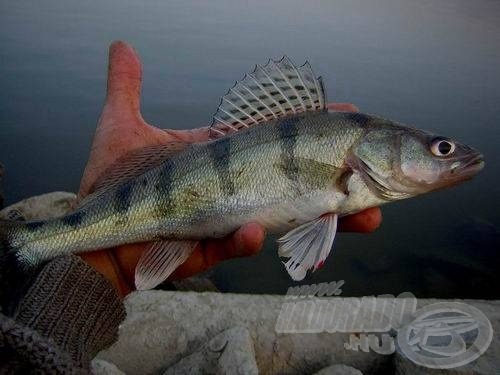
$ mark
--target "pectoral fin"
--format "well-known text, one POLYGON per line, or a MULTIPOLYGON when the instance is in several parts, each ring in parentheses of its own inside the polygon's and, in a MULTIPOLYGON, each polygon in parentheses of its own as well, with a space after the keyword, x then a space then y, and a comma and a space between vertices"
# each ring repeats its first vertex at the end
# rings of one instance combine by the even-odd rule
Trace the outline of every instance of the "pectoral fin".
POLYGON ((143 253, 136 267, 135 274, 135 284, 137 290, 143 290, 152 289, 167 279, 168 276, 179 266, 186 261, 193 251, 198 243, 198 241, 186 241, 159 241, 152 244, 150 248, 143 253))
POLYGON ((331 213, 322 216, 312 221, 306 223, 292 230, 278 240, 279 246, 278 252, 279 256, 289 258, 284 264, 289 274, 293 280, 298 281, 304 279, 309 268, 314 271, 321 267, 331 250, 337 229, 337 223, 338 215, 331 213))

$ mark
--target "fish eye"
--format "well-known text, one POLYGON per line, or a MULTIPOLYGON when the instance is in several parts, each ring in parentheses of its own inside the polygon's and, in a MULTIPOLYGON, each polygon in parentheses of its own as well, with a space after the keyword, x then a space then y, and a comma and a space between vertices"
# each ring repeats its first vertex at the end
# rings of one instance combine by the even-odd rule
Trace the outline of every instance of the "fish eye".
POLYGON ((442 139, 436 139, 432 142, 431 146, 431 150, 434 155, 439 156, 447 156, 453 153, 455 149, 455 145, 453 142, 440 138, 442 139))

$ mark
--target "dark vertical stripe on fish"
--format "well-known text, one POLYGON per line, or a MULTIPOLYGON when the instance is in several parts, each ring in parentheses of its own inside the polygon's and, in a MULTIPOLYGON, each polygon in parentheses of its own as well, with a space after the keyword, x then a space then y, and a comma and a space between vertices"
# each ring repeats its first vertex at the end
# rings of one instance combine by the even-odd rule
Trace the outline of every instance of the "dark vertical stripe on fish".
POLYGON ((358 124, 364 126, 371 120, 369 116, 365 114, 357 112, 354 112, 350 113, 345 113, 344 117, 349 120, 358 124))
POLYGON ((295 151, 298 132, 297 122, 299 121, 300 117, 292 117, 283 120, 278 124, 279 134, 281 142, 281 157, 282 169, 288 179, 294 182, 298 182, 298 167, 295 158, 295 151))
POLYGON ((230 154, 231 144, 230 137, 224 137, 210 144, 209 147, 214 168, 216 171, 223 192, 228 196, 234 195, 235 191, 234 182, 231 177, 229 169, 230 163, 230 154))
POLYGON ((159 178, 157 183, 155 187, 159 197, 159 201, 163 203, 159 204, 158 217, 165 217, 172 208, 171 196, 173 179, 173 175, 175 167, 173 162, 169 158, 163 162, 163 163, 159 172, 159 178))
POLYGON ((44 226, 45 222, 46 221, 34 221, 26 223, 26 228, 31 231, 35 231, 40 228, 44 226))
POLYGON ((81 211, 78 211, 66 216, 61 219, 64 224, 73 228, 76 228, 80 226, 82 222, 85 215, 85 213, 81 211))
POLYGON ((123 214, 127 213, 131 204, 131 200, 133 188, 133 182, 126 182, 118 188, 115 194, 114 199, 114 207, 117 212, 123 214))

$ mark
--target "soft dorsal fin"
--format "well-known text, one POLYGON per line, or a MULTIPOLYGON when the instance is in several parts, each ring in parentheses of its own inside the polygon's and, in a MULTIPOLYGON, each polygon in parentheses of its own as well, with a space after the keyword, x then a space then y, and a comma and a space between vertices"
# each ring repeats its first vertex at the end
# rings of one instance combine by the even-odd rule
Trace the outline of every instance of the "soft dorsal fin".
POLYGON ((300 67, 295 66, 285 55, 280 61, 271 60, 264 66, 257 65, 253 72, 245 75, 243 79, 239 81, 222 97, 221 102, 213 118, 210 130, 210 138, 214 139, 224 136, 229 133, 243 129, 257 124, 286 116, 309 111, 325 110, 326 102, 325 92, 321 78, 316 78, 308 61, 300 67))
POLYGON ((133 151, 119 158, 109 167, 105 171, 96 181, 92 186, 93 193, 85 198, 79 203, 79 207, 84 205, 93 200, 104 192, 114 188, 121 184, 134 178, 159 165, 165 160, 186 149, 191 144, 181 141, 175 141, 160 145, 148 146, 144 148, 133 151))

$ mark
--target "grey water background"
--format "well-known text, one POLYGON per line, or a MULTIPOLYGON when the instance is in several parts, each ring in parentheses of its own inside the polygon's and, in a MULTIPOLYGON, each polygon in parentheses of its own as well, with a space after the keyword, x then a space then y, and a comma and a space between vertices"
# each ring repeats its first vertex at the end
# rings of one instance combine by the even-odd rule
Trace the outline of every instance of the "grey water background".
MULTIPOLYGON (((385 206, 383 226, 371 235, 340 233, 325 267, 303 282, 309 283, 344 279, 343 295, 397 294, 406 291, 422 297, 500 298, 499 258, 500 198, 500 1, 488 0, 413 1, 409 0, 343 1, 159 1, 104 0, 100 1, 1 1, 0 11, 0 161, 5 165, 4 192, 8 204, 33 195, 57 190, 76 191, 105 94, 107 47, 112 40, 121 39, 131 42, 141 55, 144 69, 142 111, 146 120, 159 126, 182 129, 206 125, 225 91, 256 63, 265 63, 269 57, 278 58, 286 54, 299 64, 308 59, 316 72, 324 77, 330 101, 355 103, 364 112, 373 113, 459 139, 484 152, 487 167, 477 178, 461 186, 385 206)), ((264 252, 254 258, 229 260, 216 268, 212 277, 224 292, 284 293, 292 283, 278 260, 274 238, 269 238, 264 252)))

